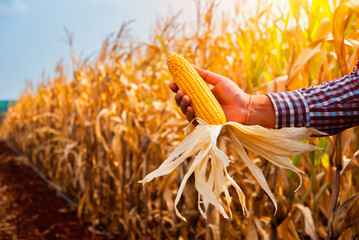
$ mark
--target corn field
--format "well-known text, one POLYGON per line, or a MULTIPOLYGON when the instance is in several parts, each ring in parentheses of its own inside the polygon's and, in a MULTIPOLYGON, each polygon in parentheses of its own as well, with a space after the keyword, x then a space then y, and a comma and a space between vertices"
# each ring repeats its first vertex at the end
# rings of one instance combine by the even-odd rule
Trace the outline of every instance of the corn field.
MULTIPOLYGON (((229 167, 229 173, 242 189, 247 198, 248 214, 244 215, 238 199, 232 198, 232 218, 224 219, 215 211, 211 211, 208 220, 203 219, 197 208, 197 195, 193 177, 190 178, 178 207, 188 222, 184 222, 175 215, 174 200, 183 177, 192 159, 189 159, 174 172, 148 183, 144 189, 138 181, 158 167, 184 138, 183 129, 188 123, 175 102, 168 85, 172 81, 166 65, 166 53, 171 50, 181 54, 194 64, 230 78, 247 93, 260 94, 293 90, 336 79, 351 72, 359 57, 359 1, 313 0, 290 0, 288 13, 281 11, 280 5, 261 0, 251 16, 240 7, 245 1, 239 1, 233 5, 234 17, 217 10, 217 1, 195 1, 197 8, 197 22, 178 22, 178 15, 166 16, 154 26, 151 40, 145 43, 135 39, 130 24, 124 23, 118 33, 108 38, 95 58, 78 59, 71 51, 73 61, 71 74, 66 73, 67 66, 58 63, 55 73, 35 88, 28 86, 16 103, 9 110, 0 129, 1 137, 12 147, 21 153, 20 161, 34 166, 51 181, 52 185, 76 203, 79 216, 92 223, 92 231, 112 238, 129 239, 327 239, 353 239, 359 236, 359 133, 357 128, 349 129, 336 136, 306 139, 306 141, 326 150, 293 157, 292 163, 305 172, 301 188, 294 192, 300 180, 293 172, 277 168, 253 152, 248 151, 251 160, 261 168, 278 203, 278 211, 274 216, 274 207, 270 199, 260 187, 229 142, 227 146, 227 154, 234 162, 229 167)), ((235 192, 235 188, 229 188, 230 192, 235 192)))

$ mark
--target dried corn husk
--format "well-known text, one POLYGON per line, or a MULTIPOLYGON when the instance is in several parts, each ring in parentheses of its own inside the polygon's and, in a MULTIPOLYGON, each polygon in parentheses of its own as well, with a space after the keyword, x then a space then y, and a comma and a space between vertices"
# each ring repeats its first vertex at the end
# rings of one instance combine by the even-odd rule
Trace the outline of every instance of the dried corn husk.
POLYGON ((210 204, 217 208, 224 218, 229 218, 221 202, 220 194, 224 193, 229 212, 231 216, 230 206, 231 200, 228 189, 231 184, 236 190, 244 213, 246 213, 245 196, 243 192, 239 186, 228 173, 227 168, 229 166, 230 160, 226 154, 222 151, 223 147, 223 140, 226 136, 231 140, 235 147, 238 154, 251 172, 264 191, 269 195, 277 211, 277 203, 260 168, 251 161, 244 148, 246 148, 262 156, 275 165, 284 168, 292 170, 301 178, 302 171, 293 165, 288 157, 322 149, 312 145, 299 141, 313 134, 325 134, 317 130, 308 128, 297 128, 267 129, 260 126, 248 126, 233 122, 228 122, 223 125, 209 125, 201 119, 197 119, 198 125, 178 146, 162 164, 154 171, 148 174, 140 183, 144 184, 150 181, 154 178, 168 174, 175 170, 184 160, 192 156, 195 156, 189 169, 183 178, 175 200, 175 211, 178 217, 185 221, 187 221, 178 210, 177 205, 180 199, 187 181, 193 173, 195 177, 195 185, 198 192, 198 208, 203 217, 207 218, 206 213, 210 204), (209 172, 208 178, 205 177, 208 170, 209 172), (210 168, 206 167, 209 163, 210 168))

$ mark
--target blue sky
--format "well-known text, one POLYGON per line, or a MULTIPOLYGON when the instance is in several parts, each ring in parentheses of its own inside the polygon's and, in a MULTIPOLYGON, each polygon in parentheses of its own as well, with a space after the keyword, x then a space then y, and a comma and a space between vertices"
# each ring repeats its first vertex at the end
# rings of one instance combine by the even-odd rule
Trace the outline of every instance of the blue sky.
POLYGON ((70 65, 70 50, 65 30, 65 26, 74 36, 73 46, 75 55, 85 57, 98 52, 104 39, 112 33, 117 32, 124 21, 136 20, 129 25, 141 40, 147 41, 151 28, 157 17, 164 16, 178 11, 184 9, 182 17, 194 17, 195 13, 194 2, 190 0, 173 1, 169 0, 52 0, 0 0, 0 99, 16 99, 24 89, 26 80, 33 82, 35 86, 42 80, 42 74, 44 70, 47 76, 52 76, 56 63, 62 60, 65 64, 70 65))
MULTIPOLYGON (((178 21, 195 21, 196 13, 194 0, 0 0, 0 100, 17 99, 25 88, 25 81, 31 81, 35 87, 42 81, 43 71, 46 77, 52 77, 55 71, 55 66, 60 60, 67 66, 71 66, 70 48, 65 28, 73 35, 73 49, 77 57, 83 58, 96 55, 100 49, 103 42, 110 34, 118 32, 123 22, 134 20, 130 25, 132 32, 141 40, 146 42, 158 18, 168 16, 182 11, 178 21)), ((248 10, 253 9, 256 1, 252 0, 218 0, 219 6, 217 12, 229 12, 233 10, 234 2, 241 4, 247 2, 243 8, 248 16, 248 10)), ((282 2, 287 0, 269 0, 276 2, 282 2)), ((200 0, 203 6, 207 0, 200 0)))

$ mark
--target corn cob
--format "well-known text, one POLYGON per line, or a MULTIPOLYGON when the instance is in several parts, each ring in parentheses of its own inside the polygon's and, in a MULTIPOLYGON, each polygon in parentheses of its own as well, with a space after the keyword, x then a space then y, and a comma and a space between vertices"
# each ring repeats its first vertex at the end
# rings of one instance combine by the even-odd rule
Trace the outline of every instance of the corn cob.
POLYGON ((168 68, 174 80, 177 85, 191 100, 191 106, 193 107, 196 117, 203 119, 207 123, 211 125, 222 125, 226 123, 225 115, 219 103, 204 80, 202 79, 194 68, 185 58, 180 55, 173 52, 169 52, 167 62, 168 68))

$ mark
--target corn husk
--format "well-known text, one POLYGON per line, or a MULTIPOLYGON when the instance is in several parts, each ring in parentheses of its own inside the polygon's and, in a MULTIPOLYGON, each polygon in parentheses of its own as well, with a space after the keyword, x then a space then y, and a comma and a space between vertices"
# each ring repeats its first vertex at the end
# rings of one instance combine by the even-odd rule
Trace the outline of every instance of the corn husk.
POLYGON ((224 151, 224 138, 229 138, 234 145, 239 156, 251 172, 264 191, 266 192, 272 201, 277 212, 277 203, 260 168, 252 162, 245 150, 245 148, 262 156, 275 165, 279 167, 291 170, 297 174, 302 182, 301 174, 303 171, 294 166, 288 157, 323 149, 300 141, 314 134, 325 134, 317 130, 309 128, 295 128, 267 129, 257 125, 253 126, 248 126, 233 122, 228 122, 223 125, 209 125, 201 119, 197 119, 198 125, 178 146, 162 164, 155 170, 147 175, 140 183, 144 184, 157 177, 163 176, 172 172, 189 157, 194 156, 194 158, 189 169, 183 178, 178 191, 175 201, 175 212, 182 220, 186 221, 182 214, 178 211, 177 207, 188 179, 193 173, 195 178, 195 186, 198 192, 198 208, 202 216, 206 219, 206 214, 210 203, 221 213, 224 218, 229 218, 222 203, 221 194, 224 193, 225 199, 230 216, 231 214, 230 206, 231 198, 227 187, 234 186, 241 204, 243 212, 246 213, 245 196, 240 187, 228 173, 227 168, 231 161, 224 151), (210 173, 206 179, 207 170, 210 173))

